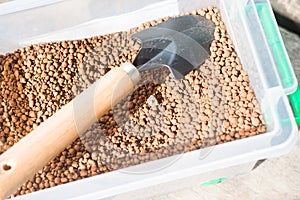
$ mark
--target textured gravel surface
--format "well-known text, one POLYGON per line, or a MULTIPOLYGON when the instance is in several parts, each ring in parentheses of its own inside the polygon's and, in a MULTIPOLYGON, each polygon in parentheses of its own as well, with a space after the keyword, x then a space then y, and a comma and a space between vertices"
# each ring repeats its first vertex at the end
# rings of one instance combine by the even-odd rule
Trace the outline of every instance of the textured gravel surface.
MULTIPOLYGON (((297 144, 291 152, 284 156, 269 159, 265 162, 249 175, 224 182, 224 183, 203 188, 200 187, 186 190, 155 198, 155 200, 167 200, 171 199, 180 200, 188 199, 192 200, 205 199, 242 199, 266 199, 270 199, 274 200, 278 199, 300 199, 300 190, 299 192, 300 184, 300 141, 298 140, 297 144)), ((281 31, 294 68, 299 80, 300 76, 300 59, 299 55, 300 49, 300 41, 299 37, 282 29, 281 31)), ((295 6, 290 6, 290 8, 295 8, 300 5, 298 0, 271 0, 274 8, 275 3, 289 2, 293 2, 295 6)), ((8 1, 9 0, 0 0, 0 3, 8 1)), ((287 15, 292 15, 294 12, 287 15)), ((298 12, 298 17, 300 16, 298 12)))
MULTIPOLYGON (((270 158, 263 163, 248 175, 242 177, 238 177, 224 182, 220 184, 206 187, 198 187, 154 198, 153 200, 187 200, 212 199, 228 199, 232 200, 247 199, 282 200, 280 199, 299 200, 300 198, 300 141, 298 138, 298 142, 291 152, 278 158, 270 158)), ((280 30, 282 35, 297 77, 300 82, 300 59, 299 55, 300 49, 300 37, 283 29, 280 30)))

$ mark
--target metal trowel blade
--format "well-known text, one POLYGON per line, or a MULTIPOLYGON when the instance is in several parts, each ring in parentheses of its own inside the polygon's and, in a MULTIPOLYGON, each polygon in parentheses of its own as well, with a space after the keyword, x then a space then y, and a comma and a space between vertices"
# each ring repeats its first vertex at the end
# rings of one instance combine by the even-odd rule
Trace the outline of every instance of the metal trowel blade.
POLYGON ((205 60, 209 58, 210 46, 214 38, 215 27, 214 23, 201 16, 191 15, 176 17, 152 27, 146 29, 132 35, 132 38, 141 41, 142 47, 135 59, 133 63, 140 71, 152 69, 158 67, 165 66, 169 68, 175 79, 180 79, 194 69, 203 64, 205 60))

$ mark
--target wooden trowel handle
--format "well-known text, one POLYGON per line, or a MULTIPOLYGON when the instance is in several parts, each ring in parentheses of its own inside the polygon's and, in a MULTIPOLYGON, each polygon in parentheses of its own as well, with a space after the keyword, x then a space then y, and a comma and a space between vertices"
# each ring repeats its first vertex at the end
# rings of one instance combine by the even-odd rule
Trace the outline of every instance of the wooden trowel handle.
POLYGON ((44 166, 52 159, 60 153, 86 130, 111 108, 116 103, 131 92, 135 84, 139 78, 139 72, 132 64, 126 63, 119 68, 114 68, 90 87, 57 112, 43 123, 0 156, 0 199, 4 199, 17 190, 17 188, 32 177, 39 170, 44 166))

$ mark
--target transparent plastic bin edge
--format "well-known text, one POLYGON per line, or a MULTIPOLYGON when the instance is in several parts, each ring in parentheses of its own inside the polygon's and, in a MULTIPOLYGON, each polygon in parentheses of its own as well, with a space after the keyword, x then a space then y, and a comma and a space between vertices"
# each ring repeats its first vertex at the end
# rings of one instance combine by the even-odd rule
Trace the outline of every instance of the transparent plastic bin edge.
POLYGON ((110 197, 122 193, 157 184, 171 181, 190 176, 202 174, 229 167, 286 153, 293 147, 296 142, 298 132, 287 96, 296 89, 297 83, 291 65, 288 66, 291 74, 291 85, 287 87, 283 85, 280 76, 280 72, 276 65, 259 17, 255 9, 248 9, 258 3, 270 4, 265 0, 226 0, 221 1, 213 0, 205 1, 193 0, 139 1, 135 0, 127 1, 103 1, 89 0, 47 1, 47 6, 38 5, 32 0, 30 5, 18 0, 0 5, 0 27, 6 27, 5 31, 0 31, 0 53, 5 53, 30 44, 53 41, 76 39, 117 31, 124 30, 137 25, 142 22, 166 16, 173 15, 212 5, 220 8, 222 18, 233 41, 244 68, 248 72, 251 86, 254 90, 262 109, 267 125, 267 133, 260 135, 220 145, 150 162, 73 182, 19 197, 16 199, 67 199, 71 198, 80 199, 87 197, 99 198, 110 197), (173 160, 171 164, 159 170, 147 173, 131 173, 138 171, 142 171, 160 166, 168 161, 173 160), (26 5, 26 10, 21 8, 26 5))

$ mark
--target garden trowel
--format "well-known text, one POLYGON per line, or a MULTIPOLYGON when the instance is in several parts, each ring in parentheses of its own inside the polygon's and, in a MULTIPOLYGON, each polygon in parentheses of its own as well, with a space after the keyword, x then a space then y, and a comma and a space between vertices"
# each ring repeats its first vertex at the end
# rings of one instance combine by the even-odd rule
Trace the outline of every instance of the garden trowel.
POLYGON ((21 185, 29 179, 39 170, 60 153, 86 130, 123 98, 129 95, 140 78, 140 71, 149 70, 163 66, 168 68, 175 79, 179 79, 183 77, 192 70, 200 66, 205 60, 209 58, 209 50, 211 42, 214 40, 214 34, 215 26, 212 22, 201 16, 188 15, 170 19, 155 26, 145 29, 131 36, 140 41, 142 46, 133 63, 125 63, 118 67, 111 70, 86 90, 63 107, 34 130, 5 152, 0 157, 0 199, 3 199, 14 192, 21 185))

